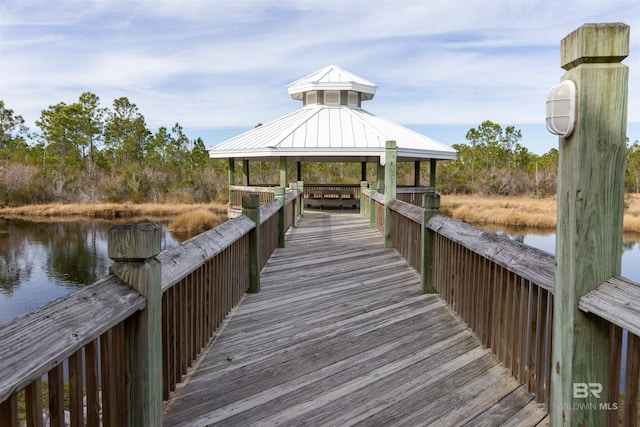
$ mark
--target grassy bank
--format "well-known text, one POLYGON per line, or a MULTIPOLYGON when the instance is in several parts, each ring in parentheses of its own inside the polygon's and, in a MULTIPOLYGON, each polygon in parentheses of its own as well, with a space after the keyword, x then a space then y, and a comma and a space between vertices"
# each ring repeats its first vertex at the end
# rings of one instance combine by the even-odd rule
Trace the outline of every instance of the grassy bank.
MULTIPOLYGON (((441 200, 441 207, 444 212, 459 220, 476 224, 493 224, 553 229, 556 227, 557 204, 557 198, 539 198, 528 196, 489 196, 467 195, 444 195, 441 200)), ((624 232, 640 233, 640 194, 630 194, 625 197, 624 232)))
POLYGON ((202 204, 150 203, 141 204, 127 203, 120 204, 112 203, 90 204, 68 204, 56 203, 54 204, 34 205, 0 208, 0 216, 22 217, 33 219, 40 217, 79 217, 109 219, 144 217, 152 218, 175 217, 179 215, 199 209, 207 210, 217 214, 226 214, 227 206, 220 203, 202 204))

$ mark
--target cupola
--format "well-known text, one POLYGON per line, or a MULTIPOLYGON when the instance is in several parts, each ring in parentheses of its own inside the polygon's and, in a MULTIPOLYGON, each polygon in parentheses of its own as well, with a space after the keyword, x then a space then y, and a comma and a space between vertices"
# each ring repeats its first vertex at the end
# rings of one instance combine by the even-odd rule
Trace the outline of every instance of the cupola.
POLYGON ((323 105, 328 106, 336 106, 361 107, 361 102, 372 99, 375 94, 377 86, 373 83, 365 79, 343 69, 335 65, 330 65, 322 69, 306 76, 288 85, 288 92, 292 99, 303 101, 303 106, 323 105))

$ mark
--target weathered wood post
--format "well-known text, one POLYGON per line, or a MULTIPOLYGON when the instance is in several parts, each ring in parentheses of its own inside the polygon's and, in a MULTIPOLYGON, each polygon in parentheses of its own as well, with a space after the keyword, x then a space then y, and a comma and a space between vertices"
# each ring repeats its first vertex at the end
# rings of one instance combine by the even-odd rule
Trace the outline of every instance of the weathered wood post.
POLYGON ((556 254, 557 264, 554 303, 552 375, 551 373, 551 425, 578 425, 603 426, 607 417, 607 403, 609 352, 609 328, 606 322, 594 316, 585 314, 578 309, 578 299, 612 276, 620 274, 621 262, 623 206, 624 188, 628 68, 620 63, 629 53, 629 27, 624 24, 586 24, 565 37, 561 43, 561 66, 567 71, 561 80, 572 80, 576 86, 576 125, 572 134, 559 140, 558 210, 556 254))
POLYGON ((375 207, 376 201, 375 201, 373 196, 378 190, 378 183, 372 183, 370 186, 370 200, 369 198, 370 210, 369 208, 370 216, 369 214, 370 223, 369 221, 370 228, 375 228, 376 226, 376 214, 375 207))
POLYGON ((430 187, 434 188, 435 190, 436 186, 436 159, 430 159, 430 187))
POLYGON ((235 183, 235 158, 232 157, 228 159, 228 174, 229 196, 229 208, 231 208, 233 204, 233 192, 231 187, 236 184, 235 183))
POLYGON ((385 163, 384 167, 385 175, 385 203, 384 226, 385 247, 389 248, 393 247, 392 236, 392 230, 393 226, 392 221, 392 212, 389 206, 391 202, 395 200, 396 196, 396 161, 397 157, 396 152, 396 141, 386 141, 385 148, 385 163))
POLYGON ((360 213, 361 217, 366 215, 365 210, 365 205, 363 202, 363 198, 364 192, 367 188, 368 184, 367 181, 361 181, 360 186, 360 213))
POLYGON ((422 204, 423 208, 421 220, 421 281, 423 293, 437 293, 433 283, 433 273, 434 249, 435 240, 433 231, 427 227, 427 223, 433 216, 439 212, 440 204, 440 196, 434 192, 432 193, 426 193, 422 195, 422 204))
POLYGON ((109 268, 111 272, 146 297, 146 308, 129 318, 125 323, 127 395, 128 407, 128 426, 162 425, 162 359, 161 264, 155 257, 161 251, 161 229, 154 224, 142 223, 140 224, 126 224, 113 226, 109 231, 108 248, 108 256, 116 262, 109 268))
POLYGON ((249 160, 245 159, 242 163, 243 181, 243 185, 248 186, 250 185, 250 179, 249 164, 249 160))
POLYGON ((299 192, 300 192, 300 207, 299 205, 300 212, 300 216, 304 216, 304 183, 302 180, 298 180, 297 184, 299 192))
POLYGON ((278 212, 278 248, 285 248, 285 187, 275 187, 274 192, 274 197, 281 205, 281 206, 278 212))
POLYGON ((280 156, 280 186, 282 187, 286 187, 288 180, 288 161, 287 157, 282 156, 281 158, 280 156))
POLYGON ((419 187, 421 182, 421 175, 420 177, 421 169, 421 161, 417 160, 415 161, 414 162, 414 187, 419 187))
POLYGON ((385 171, 384 166, 379 162, 377 165, 377 185, 378 185, 377 189, 380 193, 384 193, 385 191, 384 185, 385 185, 384 179, 385 175, 385 171))
POLYGON ((293 182, 289 184, 289 188, 296 194, 296 198, 293 200, 292 207, 293 218, 292 219, 292 226, 297 228, 298 224, 298 213, 299 209, 298 202, 298 187, 297 182, 293 182))
POLYGON ((248 194, 242 196, 242 203, 243 213, 256 224, 255 228, 249 232, 249 261, 250 281, 248 293, 258 293, 260 289, 260 268, 261 262, 260 258, 261 248, 260 223, 260 197, 256 194, 248 194))

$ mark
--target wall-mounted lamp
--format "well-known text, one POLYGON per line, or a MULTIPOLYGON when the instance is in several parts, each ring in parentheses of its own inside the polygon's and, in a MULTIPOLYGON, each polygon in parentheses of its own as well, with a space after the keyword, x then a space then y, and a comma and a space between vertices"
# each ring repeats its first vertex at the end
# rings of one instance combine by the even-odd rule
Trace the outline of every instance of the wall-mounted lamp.
POLYGON ((567 138, 572 132, 575 124, 576 87, 572 80, 565 80, 551 88, 547 96, 546 105, 546 126, 549 132, 553 134, 558 135, 563 138, 567 138))

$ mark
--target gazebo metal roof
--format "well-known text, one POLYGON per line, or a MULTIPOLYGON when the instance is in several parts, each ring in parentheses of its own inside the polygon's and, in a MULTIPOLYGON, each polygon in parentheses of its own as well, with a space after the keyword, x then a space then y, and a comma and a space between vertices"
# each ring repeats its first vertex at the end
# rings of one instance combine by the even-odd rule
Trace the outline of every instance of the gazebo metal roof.
MULTIPOLYGON (((286 157, 294 161, 327 161, 376 162, 385 154, 385 141, 396 140, 398 161, 409 161, 430 159, 449 160, 456 158, 456 150, 412 130, 386 119, 377 116, 356 105, 334 105, 312 104, 218 144, 209 150, 210 157, 262 160, 263 161, 286 157)), ((304 99, 304 94, 314 91, 334 91, 358 93, 359 101, 372 98, 376 89, 376 85, 333 65, 309 75, 289 85, 289 92, 293 99, 304 99)))

